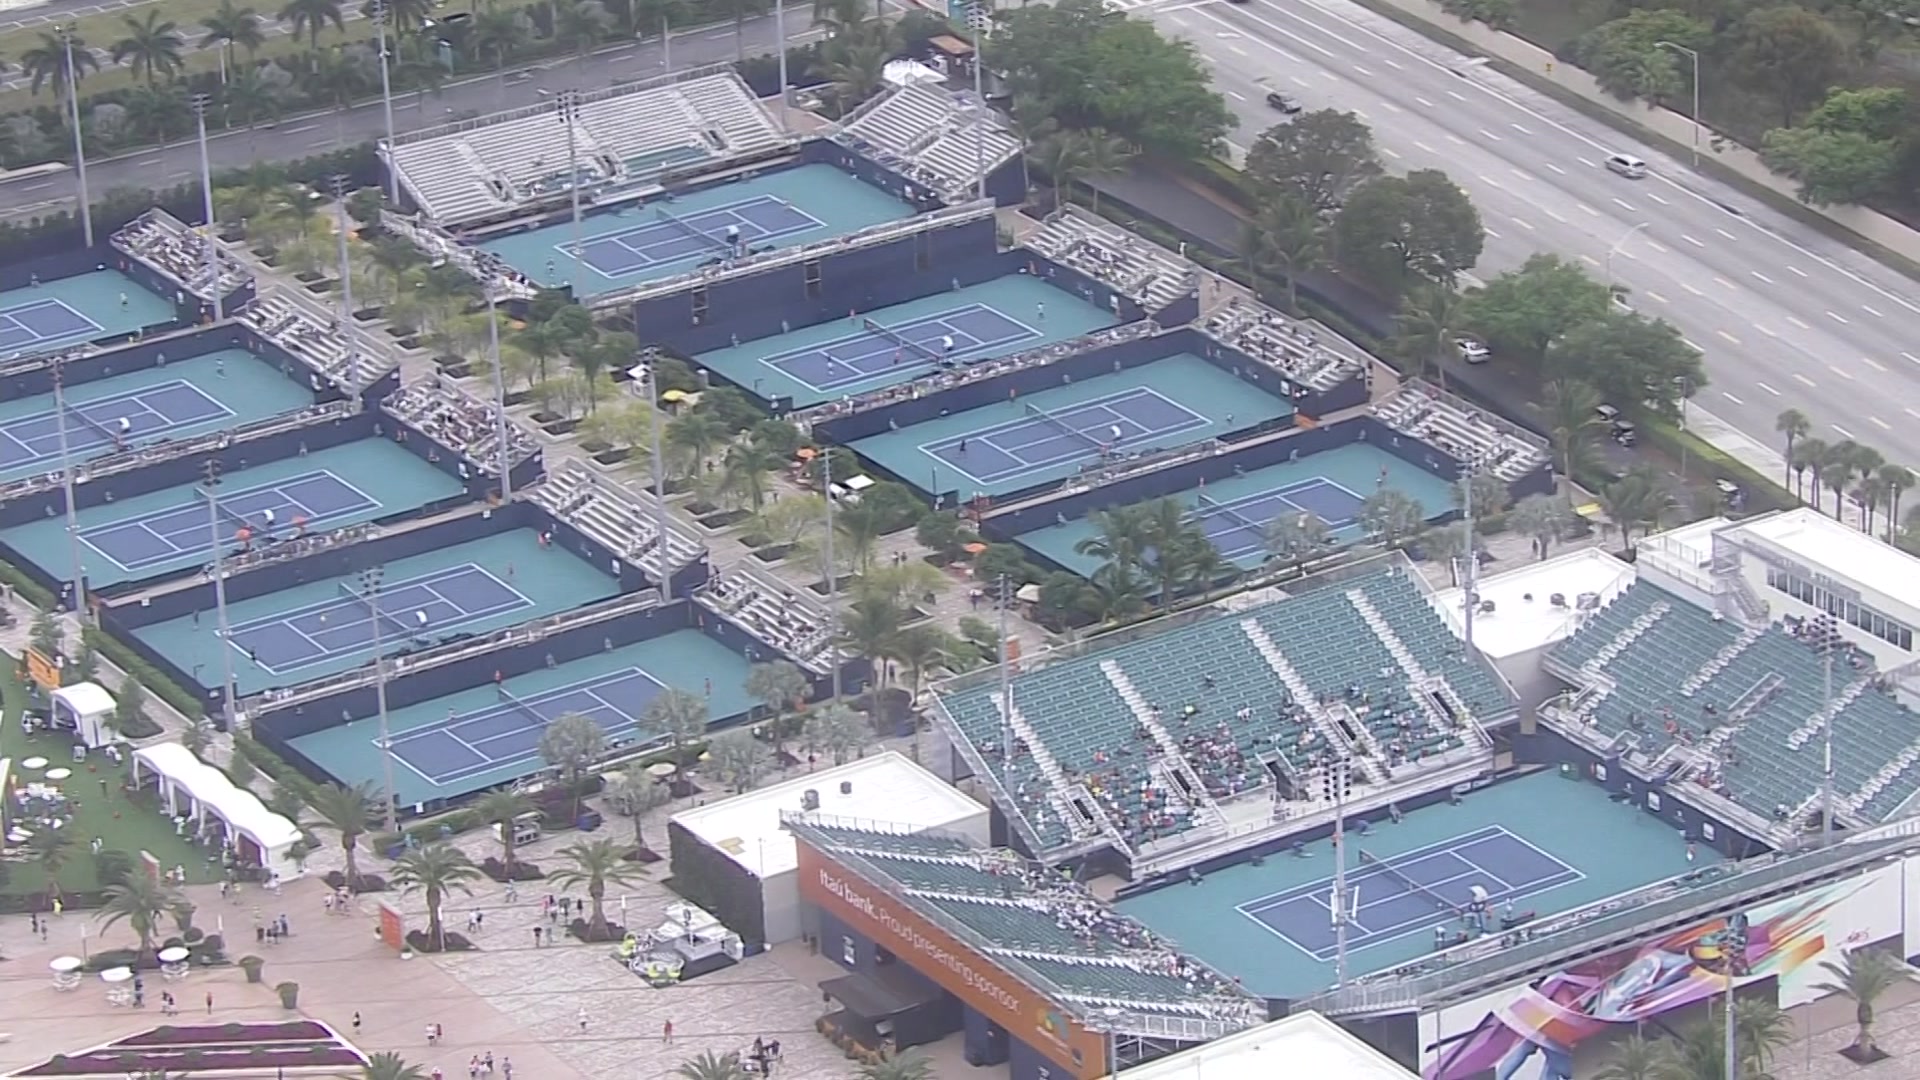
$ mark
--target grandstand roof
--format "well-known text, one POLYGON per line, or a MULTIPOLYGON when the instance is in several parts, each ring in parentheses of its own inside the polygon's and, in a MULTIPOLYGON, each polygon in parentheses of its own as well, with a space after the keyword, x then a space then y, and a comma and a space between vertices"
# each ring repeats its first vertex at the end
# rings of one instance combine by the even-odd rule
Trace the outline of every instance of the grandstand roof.
POLYGON ((1247 1077, 1284 1075, 1347 1080, 1415 1080, 1416 1075, 1317 1012, 1300 1012, 1125 1071, 1129 1080, 1242 1080, 1247 1077))
POLYGON ((1753 537, 1830 576, 1859 585, 1865 591, 1879 593, 1914 610, 1920 610, 1920 559, 1811 508, 1801 508, 1758 517, 1738 524, 1729 533, 1736 538, 1753 537))
MULTIPOLYGON (((1575 608, 1581 595, 1594 594, 1606 603, 1634 581, 1633 567, 1596 548, 1571 552, 1476 581, 1476 592, 1482 601, 1495 605, 1491 613, 1477 613, 1473 621, 1474 643, 1482 653, 1496 660, 1530 652, 1570 637, 1578 624, 1575 608), (1551 599, 1558 594, 1565 602, 1556 606, 1551 599)), ((1431 601, 1455 635, 1465 637, 1463 589, 1455 588, 1436 592, 1431 601)))
POLYGON ((986 839, 986 808, 899 753, 889 751, 675 814, 671 819, 763 880, 796 869, 797 859, 793 835, 782 828, 781 814, 801 812, 805 791, 818 793, 818 811, 835 819, 885 823, 886 831, 917 831, 936 828, 986 839))

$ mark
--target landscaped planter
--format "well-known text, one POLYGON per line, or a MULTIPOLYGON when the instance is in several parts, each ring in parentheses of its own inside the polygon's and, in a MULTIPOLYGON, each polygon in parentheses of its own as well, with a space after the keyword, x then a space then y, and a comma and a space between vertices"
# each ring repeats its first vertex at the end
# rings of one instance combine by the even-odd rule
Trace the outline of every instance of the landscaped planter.
POLYGON ((259 1047, 227 1047, 184 1050, 107 1050, 72 1056, 58 1056, 14 1074, 18 1076, 80 1076, 101 1075, 115 1077, 163 1072, 201 1076, 226 1072, 241 1072, 270 1075, 281 1069, 358 1069, 366 1060, 354 1051, 338 1044, 316 1044, 303 1046, 259 1047))
POLYGON ((208 1025, 163 1026, 116 1041, 112 1047, 173 1047, 225 1043, 241 1043, 249 1045, 276 1042, 332 1040, 334 1034, 323 1025, 313 1021, 298 1021, 232 1023, 208 1025))
POLYGON ((482 871, 491 879, 500 883, 508 882, 510 876, 512 881, 526 881, 543 880, 546 876, 538 865, 516 858, 512 866, 512 874, 508 874, 506 867, 498 857, 488 856, 481 865, 482 871))

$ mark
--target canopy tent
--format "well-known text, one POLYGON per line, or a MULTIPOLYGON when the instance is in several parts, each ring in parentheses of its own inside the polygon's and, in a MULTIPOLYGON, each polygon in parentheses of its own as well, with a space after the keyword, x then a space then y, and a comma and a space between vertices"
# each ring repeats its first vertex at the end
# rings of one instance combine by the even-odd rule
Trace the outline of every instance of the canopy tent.
POLYGON ((90 681, 52 690, 53 725, 56 729, 71 728, 79 742, 90 749, 104 747, 116 738, 112 723, 116 704, 111 694, 98 684, 90 681))
POLYGON ((300 870, 288 851, 302 836, 292 821, 267 809, 253 793, 235 786, 223 772, 205 763, 180 744, 162 743, 139 749, 133 753, 133 774, 137 784, 151 774, 156 780, 163 806, 170 816, 186 816, 202 827, 210 815, 225 827, 230 843, 243 863, 257 863, 279 877, 298 877, 300 870))

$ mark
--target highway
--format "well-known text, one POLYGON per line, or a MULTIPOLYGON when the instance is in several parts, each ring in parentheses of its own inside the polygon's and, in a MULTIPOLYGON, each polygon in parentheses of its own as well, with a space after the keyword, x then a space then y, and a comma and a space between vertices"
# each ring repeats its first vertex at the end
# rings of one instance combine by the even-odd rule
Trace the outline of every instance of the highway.
POLYGON ((1690 413, 1703 408, 1766 447, 1776 447, 1775 420, 1781 409, 1800 407, 1812 420, 1817 438, 1852 438, 1906 464, 1920 460, 1920 307, 1904 297, 1914 285, 1901 275, 1609 128, 1347 0, 1256 0, 1240 5, 1211 0, 1120 0, 1124 7, 1197 46, 1241 123, 1232 140, 1240 150, 1281 118, 1261 100, 1270 88, 1291 93, 1307 108, 1355 111, 1370 125, 1389 169, 1440 168, 1470 193, 1488 232, 1477 275, 1481 280, 1513 268, 1538 251, 1582 260, 1593 274, 1625 286, 1635 310, 1673 322, 1703 352, 1711 386, 1696 394, 1690 413), (1600 162, 1614 150, 1632 153, 1651 164, 1653 175, 1637 182, 1607 172, 1600 162))
MULTIPOLYGON (((401 133, 447 121, 456 114, 492 112, 536 103, 542 90, 606 88, 613 80, 634 80, 660 75, 669 70, 667 52, 656 35, 644 41, 604 47, 585 59, 566 58, 457 81, 437 93, 397 95, 394 102, 395 129, 401 133), (531 72, 531 76, 514 81, 516 72, 531 72)), ((343 112, 316 113, 282 119, 276 126, 209 135, 209 158, 213 171, 244 167, 255 161, 299 158, 386 136, 378 98, 343 112)), ((193 140, 152 148, 101 161, 89 161, 88 182, 94 201, 114 187, 156 188, 170 186, 198 176, 198 150, 193 140)), ((29 219, 72 204, 77 177, 65 175, 0 181, 0 220, 29 219)), ((676 71, 734 59, 737 51, 733 27, 728 24, 674 32, 671 44, 671 65, 676 71)), ((776 24, 770 15, 744 23, 744 49, 749 56, 773 51, 776 24)), ((809 7, 788 2, 786 26, 790 42, 802 45, 825 33, 809 25, 809 7)))

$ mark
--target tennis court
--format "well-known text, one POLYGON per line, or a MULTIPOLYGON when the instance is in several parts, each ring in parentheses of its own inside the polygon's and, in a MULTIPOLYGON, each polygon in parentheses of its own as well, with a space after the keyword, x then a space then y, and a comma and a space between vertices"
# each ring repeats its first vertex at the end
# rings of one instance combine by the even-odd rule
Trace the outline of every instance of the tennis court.
POLYGON ((169 303, 116 270, 101 270, 0 292, 0 357, 36 352, 121 336, 143 328, 173 321, 177 315, 169 303))
POLYGON ((371 649, 377 632, 384 640, 383 647, 429 642, 482 620, 533 607, 531 599, 478 564, 464 563, 417 577, 388 583, 380 590, 378 611, 359 585, 336 581, 337 597, 280 614, 229 625, 228 640, 234 649, 271 674, 282 675, 338 657, 371 649))
MULTIPOLYGON (((595 564, 558 546, 541 547, 536 529, 526 528, 496 534, 381 563, 380 632, 382 650, 389 654, 542 619, 613 597, 620 591, 617 579, 595 564)), ((217 685, 226 660, 232 662, 237 686, 242 693, 299 685, 365 664, 373 655, 372 608, 361 597, 367 584, 360 574, 289 580, 273 593, 229 600, 227 639, 220 636, 214 611, 207 610, 139 627, 133 633, 203 685, 217 685)))
MULTIPOLYGON (((176 439, 225 429, 311 405, 312 392, 263 361, 241 350, 222 350, 210 354, 69 386, 65 394, 66 440, 71 457, 78 462, 111 452, 119 444, 135 447, 163 439, 176 439)), ((0 480, 50 471, 60 463, 60 415, 54 394, 48 393, 0 404, 0 480)))
MULTIPOLYGON (((275 509, 276 536, 287 537, 296 510, 308 513, 310 530, 331 530, 411 510, 460 494, 459 481, 384 438, 366 440, 228 472, 221 486, 222 505, 255 526, 264 523, 264 509, 275 509)), ((211 561, 212 549, 207 503, 199 485, 186 484, 141 494, 120 493, 113 501, 81 509, 76 516, 84 569, 96 587, 202 566, 211 561)), ((62 581, 71 576, 71 552, 63 518, 57 516, 0 530, 0 540, 62 581)), ((237 522, 227 516, 220 533, 230 538, 237 522)), ((125 484, 123 477, 95 484, 125 484)))
POLYGON ((593 215, 583 220, 576 250, 573 224, 567 221, 487 240, 479 245, 540 285, 562 286, 572 282, 577 261, 582 292, 591 295, 685 271, 727 256, 726 232, 729 225, 739 228, 741 241, 750 249, 793 246, 912 216, 911 206, 828 165, 816 164, 757 175, 752 178, 593 215))
MULTIPOLYGON (((744 688, 749 665, 744 658, 698 630, 685 629, 506 680, 515 700, 505 700, 491 683, 390 712, 396 787, 404 803, 456 796, 528 776, 547 768, 538 753, 538 740, 549 722, 563 713, 580 712, 592 716, 608 733, 609 741, 647 741, 665 734, 641 725, 646 705, 667 685, 704 698, 715 722, 742 715, 756 703, 744 688)), ((290 741, 309 760, 347 784, 380 779, 383 768, 376 717, 369 715, 290 741)))
POLYGON ((1118 372, 1113 372, 853 441, 850 448, 910 483, 930 482, 926 492, 997 495, 1071 477, 1086 467, 1115 459, 1172 448, 1253 427, 1292 414, 1292 405, 1197 357, 1184 353, 1118 372))
POLYGON ((1027 274, 1014 274, 911 301, 699 354, 698 363, 763 399, 784 398, 800 409, 850 394, 863 393, 922 377, 945 362, 943 338, 953 337, 952 364, 974 364, 1072 338, 1117 324, 1113 314, 1027 274))
MULTIPOLYGON (((1412 934, 1431 934, 1435 927, 1453 927, 1472 899, 1471 888, 1483 887, 1496 908, 1510 900, 1518 904, 1537 894, 1582 880, 1583 873, 1500 826, 1491 826, 1431 845, 1374 861, 1362 856, 1346 877, 1355 914, 1348 927, 1348 949, 1362 949, 1412 934)), ((1236 909, 1247 918, 1321 962, 1335 960, 1336 946, 1330 918, 1332 882, 1329 878, 1239 904, 1236 909)), ((1350 853, 1366 850, 1366 839, 1349 837, 1350 853)))
POLYGON ((1256 555, 1263 557, 1268 550, 1267 531, 1272 522, 1290 515, 1308 514, 1323 521, 1332 532, 1356 526, 1364 503, 1364 497, 1340 484, 1324 478, 1313 478, 1284 487, 1220 502, 1197 493, 1195 513, 1209 539, 1224 557, 1236 561, 1256 555))
MULTIPOLYGON (((382 503, 332 471, 315 470, 254 487, 236 488, 229 483, 221 485, 219 507, 223 542, 244 526, 263 539, 292 536, 297 518, 305 520, 307 531, 324 530, 355 516, 382 509, 382 503)), ((123 570, 136 571, 174 563, 183 557, 204 558, 211 553, 212 539, 208 500, 201 494, 195 500, 145 517, 79 530, 81 541, 123 570)))
MULTIPOLYGON (((1650 885, 1718 861, 1704 846, 1689 860, 1686 840, 1671 823, 1614 802, 1595 784, 1544 770, 1466 792, 1458 803, 1442 802, 1406 812, 1397 825, 1384 812, 1371 815, 1371 828, 1347 831, 1347 878, 1358 890, 1358 927, 1349 924, 1348 971, 1354 978, 1406 964, 1434 951, 1436 926, 1457 933, 1464 924, 1451 910, 1477 882, 1491 894, 1496 928, 1511 895, 1516 916, 1548 917, 1650 885)), ((1332 839, 1321 836, 1295 854, 1282 851, 1207 872, 1198 884, 1179 883, 1119 900, 1120 910, 1179 943, 1183 949, 1269 998, 1299 998, 1332 984, 1335 964, 1328 898, 1335 869, 1332 839)))

